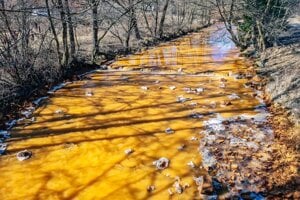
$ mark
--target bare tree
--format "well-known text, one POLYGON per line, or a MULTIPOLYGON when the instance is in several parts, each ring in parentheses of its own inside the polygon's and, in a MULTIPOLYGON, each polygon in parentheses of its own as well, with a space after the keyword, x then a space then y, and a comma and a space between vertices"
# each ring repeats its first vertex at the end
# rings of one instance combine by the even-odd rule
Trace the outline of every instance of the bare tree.
POLYGON ((92 21, 93 37, 93 45, 92 58, 92 62, 95 62, 95 57, 99 52, 98 34, 99 33, 98 18, 98 11, 99 1, 95 0, 89 0, 89 5, 91 6, 92 14, 92 21))
POLYGON ((163 31, 164 25, 166 14, 169 4, 170 0, 166 0, 164 6, 163 5, 163 10, 159 26, 159 30, 158 31, 159 37, 162 37, 163 35, 163 31))
POLYGON ((69 0, 64 0, 65 12, 67 20, 69 34, 70 50, 70 55, 72 58, 73 61, 75 58, 75 51, 76 53, 75 44, 75 39, 73 23, 70 10, 69 4, 69 0))
POLYGON ((63 54, 63 60, 62 62, 64 66, 67 66, 69 62, 69 56, 70 58, 69 52, 68 35, 67 22, 66 15, 62 0, 57 0, 59 11, 60 9, 60 15, 62 27, 62 33, 63 49, 64 49, 63 54))
MULTIPOLYGON (((143 44, 173 35, 182 29, 189 30, 195 25, 202 26, 207 20, 202 20, 207 14, 200 15, 204 10, 200 5, 204 5, 204 0, 89 0, 46 0, 42 1, 32 0, 16 0, 8 1, 0 0, 0 88, 6 88, 0 95, 7 102, 17 95, 30 94, 32 89, 46 84, 50 85, 61 77, 67 70, 78 56, 89 58, 95 63, 104 55, 108 58, 113 56, 119 51, 129 52, 143 44), (176 17, 180 28, 171 20, 176 17), (172 11, 178 10, 179 15, 172 11)), ((1 102, 0 108, 5 105, 1 102)))
POLYGON ((57 32, 55 28, 54 22, 53 21, 51 12, 49 4, 49 0, 45 0, 46 7, 47 11, 47 14, 51 30, 54 37, 54 38, 56 45, 56 49, 58 57, 58 61, 60 66, 62 65, 62 61, 60 49, 60 44, 58 38, 57 32))
POLYGON ((228 32, 230 33, 232 41, 238 46, 244 49, 252 45, 259 51, 261 52, 265 51, 267 47, 272 46, 277 40, 279 35, 285 28, 287 24, 287 20, 292 13, 294 7, 299 4, 299 0, 279 0, 275 1, 269 0, 264 1, 248 0, 216 0, 212 2, 218 10, 222 20, 228 32))

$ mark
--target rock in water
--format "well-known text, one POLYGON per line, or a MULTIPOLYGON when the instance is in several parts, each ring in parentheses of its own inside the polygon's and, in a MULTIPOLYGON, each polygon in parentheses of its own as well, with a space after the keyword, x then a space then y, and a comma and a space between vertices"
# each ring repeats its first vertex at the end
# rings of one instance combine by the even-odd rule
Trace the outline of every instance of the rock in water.
POLYGON ((182 151, 187 147, 185 146, 187 145, 183 144, 179 146, 178 145, 177 150, 182 151))
POLYGON ((63 110, 59 109, 55 111, 55 114, 63 114, 65 112, 63 110))
POLYGON ((172 189, 168 189, 168 192, 170 196, 174 195, 173 190, 172 189))
POLYGON ((192 99, 189 98, 186 98, 182 96, 178 96, 177 99, 178 104, 179 103, 183 103, 192 99))
POLYGON ((237 94, 233 93, 234 94, 228 95, 228 98, 232 100, 240 99, 240 98, 237 94))
POLYGON ((194 177, 194 180, 196 184, 198 186, 197 189, 200 196, 202 194, 202 190, 204 181, 203 176, 199 176, 201 177, 194 177))
POLYGON ((146 86, 142 86, 141 89, 143 90, 147 90, 150 89, 146 86))
POLYGON ((90 97, 92 97, 94 95, 92 91, 86 91, 85 96, 90 97))
POLYGON ((134 152, 133 149, 127 149, 123 152, 127 155, 129 155, 133 153, 134 152))
POLYGON ((176 181, 174 184, 175 191, 179 194, 182 194, 183 192, 183 188, 179 182, 180 181, 176 181))
POLYGON ((168 159, 164 157, 161 158, 153 162, 153 165, 155 165, 157 169, 161 170, 166 169, 169 165, 169 161, 170 163, 169 159, 168 159))
POLYGON ((165 133, 169 134, 173 134, 175 131, 171 128, 167 128, 165 131, 165 133))
POLYGON ((190 117, 194 119, 200 119, 204 117, 205 116, 200 113, 194 112, 190 114, 190 117))
POLYGON ((202 88, 197 88, 195 89, 196 93, 200 93, 204 92, 204 89, 202 88))
POLYGON ((176 88, 176 86, 170 86, 170 88, 169 86, 170 90, 175 90, 176 88))
POLYGON ((225 83, 221 82, 223 83, 220 83, 219 87, 222 88, 226 88, 226 87, 225 83))
POLYGON ((151 185, 147 187, 147 190, 149 193, 155 190, 156 189, 154 185, 151 185))
POLYGON ((23 161, 28 159, 31 158, 32 154, 32 152, 27 150, 22 151, 18 152, 16 156, 19 161, 23 161))
POLYGON ((187 163, 188 166, 192 168, 196 168, 196 164, 192 161, 191 161, 187 163))

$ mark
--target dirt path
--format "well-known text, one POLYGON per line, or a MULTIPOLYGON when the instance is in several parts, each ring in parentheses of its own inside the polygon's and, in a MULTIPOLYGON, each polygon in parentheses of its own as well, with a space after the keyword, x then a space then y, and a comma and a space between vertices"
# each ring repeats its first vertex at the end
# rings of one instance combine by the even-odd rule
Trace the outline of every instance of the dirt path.
POLYGON ((68 84, 61 89, 52 91, 49 98, 44 98, 41 106, 33 112, 29 109, 23 112, 27 119, 19 120, 17 126, 10 131, 11 138, 6 140, 8 144, 7 155, 0 156, 0 199, 166 199, 187 199, 216 198, 222 194, 224 198, 240 195, 244 198, 263 198, 261 193, 267 185, 265 172, 269 169, 273 151, 272 147, 273 133, 266 120, 269 114, 262 100, 263 94, 259 91, 260 81, 253 73, 251 63, 239 57, 238 51, 222 32, 214 27, 159 46, 142 53, 121 58, 110 66, 108 71, 95 71, 86 75, 84 80, 68 84), (15 154, 26 149, 32 153, 31 159, 18 161, 15 154))

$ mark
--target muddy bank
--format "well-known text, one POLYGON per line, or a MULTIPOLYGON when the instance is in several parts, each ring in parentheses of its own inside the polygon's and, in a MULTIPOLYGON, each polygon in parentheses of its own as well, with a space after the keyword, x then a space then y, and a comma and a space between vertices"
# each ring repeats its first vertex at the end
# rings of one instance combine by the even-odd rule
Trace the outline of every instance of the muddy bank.
POLYGON ((293 20, 288 30, 281 35, 278 42, 278 46, 267 49, 266 52, 261 55, 259 65, 258 73, 267 79, 266 91, 269 95, 272 102, 277 103, 289 110, 291 116, 290 118, 295 122, 299 124, 300 116, 300 21, 298 16, 297 20, 293 20))
POLYGON ((256 62, 258 66, 257 72, 261 77, 265 79, 264 87, 267 99, 270 104, 268 108, 271 114, 268 119, 268 123, 274 132, 274 142, 272 146, 273 150, 272 155, 272 166, 265 172, 269 174, 266 179, 268 183, 268 187, 269 199, 300 199, 299 188, 300 183, 299 178, 299 154, 300 132, 300 128, 299 124, 300 120, 300 24, 298 19, 294 22, 286 32, 281 35, 278 46, 267 49, 260 57, 260 61, 256 62))
POLYGON ((270 99, 274 102, 280 104, 286 108, 289 109, 292 114, 294 119, 299 122, 300 112, 300 49, 300 43, 287 46, 275 47, 268 49, 264 55, 265 63, 264 67, 260 68, 259 71, 260 74, 268 79, 266 86, 266 92, 270 95, 270 99))

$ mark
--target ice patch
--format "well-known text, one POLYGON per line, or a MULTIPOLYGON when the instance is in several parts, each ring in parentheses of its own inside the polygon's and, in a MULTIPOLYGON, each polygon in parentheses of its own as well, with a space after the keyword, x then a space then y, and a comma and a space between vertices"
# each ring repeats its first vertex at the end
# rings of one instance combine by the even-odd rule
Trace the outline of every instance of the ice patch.
POLYGON ((6 123, 7 129, 8 130, 12 129, 14 125, 18 124, 17 123, 17 120, 12 120, 6 123))
POLYGON ((176 86, 170 86, 169 89, 171 90, 175 90, 176 88, 176 86))
POLYGON ((36 109, 33 107, 27 107, 29 108, 24 108, 26 109, 20 112, 24 117, 25 115, 25 118, 29 118, 33 113, 33 111, 36 109))
POLYGON ((0 138, 7 139, 11 137, 9 136, 11 136, 9 132, 4 130, 0 130, 0 138))
POLYGON ((3 155, 5 152, 7 148, 7 144, 5 143, 0 143, 0 155, 3 155))
POLYGON ((247 142, 247 140, 239 138, 233 137, 233 135, 230 139, 230 145, 233 146, 239 147, 237 146, 245 145, 247 142))
POLYGON ((186 98, 182 96, 178 96, 177 98, 177 102, 182 103, 186 102, 187 101, 191 100, 191 98, 186 98))
POLYGON ((150 89, 146 86, 141 86, 141 89, 146 91, 146 90, 150 89))
POLYGON ((42 101, 45 101, 43 100, 50 98, 47 96, 39 98, 37 100, 33 101, 34 104, 38 106, 39 106, 42 101))
POLYGON ((196 164, 192 161, 191 161, 187 163, 187 167, 188 166, 192 168, 196 168, 196 164))
POLYGON ((202 149, 201 151, 202 159, 202 166, 206 169, 207 169, 214 166, 217 162, 215 158, 209 150, 205 148, 206 149, 202 149))
POLYGON ((62 88, 71 83, 72 82, 64 82, 66 83, 62 83, 56 86, 52 87, 52 89, 51 89, 46 93, 51 94, 52 94, 56 92, 58 90, 62 88))
POLYGON ((240 98, 237 94, 233 93, 233 94, 226 96, 230 99, 233 100, 240 99, 240 98))
POLYGON ((225 130, 225 126, 221 123, 224 121, 224 118, 219 114, 218 113, 216 118, 209 119, 208 121, 204 121, 204 125, 205 125, 207 129, 218 133, 225 130))

